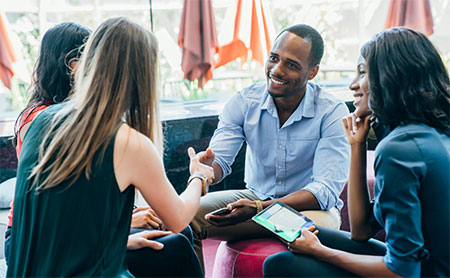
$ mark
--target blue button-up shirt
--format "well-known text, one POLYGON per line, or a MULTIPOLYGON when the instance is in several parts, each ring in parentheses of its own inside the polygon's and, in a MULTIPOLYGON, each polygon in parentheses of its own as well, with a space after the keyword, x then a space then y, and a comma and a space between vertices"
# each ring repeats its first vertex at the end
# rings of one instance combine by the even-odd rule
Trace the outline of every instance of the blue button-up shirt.
POLYGON ((219 118, 219 124, 211 140, 210 145, 216 156, 215 160, 222 168, 224 177, 231 173, 231 165, 245 140, 247 144, 245 166, 245 177, 246 187, 254 192, 260 199, 279 198, 301 189, 311 192, 316 198, 322 210, 328 210, 336 205, 340 209, 344 203, 338 198, 348 177, 349 157, 349 146, 346 139, 341 119, 349 113, 345 104, 313 83, 308 83, 305 95, 297 108, 281 128, 276 107, 264 84, 253 85, 235 94, 225 106, 219 118))
POLYGON ((449 173, 450 163, 450 137, 425 124, 419 123, 412 123, 398 126, 387 136, 381 140, 376 149, 375 166, 375 190, 374 215, 376 220, 385 229, 387 250, 384 260, 385 264, 395 273, 404 277, 449 277, 450 270, 449 265, 450 258, 449 245, 450 223, 449 219, 450 211, 449 203, 450 199, 450 177, 449 173))

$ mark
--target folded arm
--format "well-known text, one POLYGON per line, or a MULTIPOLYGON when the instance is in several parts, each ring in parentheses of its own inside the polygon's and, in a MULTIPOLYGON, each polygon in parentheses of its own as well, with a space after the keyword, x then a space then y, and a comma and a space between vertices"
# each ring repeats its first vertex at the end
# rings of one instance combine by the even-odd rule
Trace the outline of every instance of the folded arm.
POLYGON ((334 207, 341 207, 343 203, 339 200, 339 196, 342 191, 348 176, 349 160, 349 147, 341 122, 342 117, 348 114, 348 110, 344 103, 339 103, 324 117, 321 123, 321 137, 316 148, 314 156, 312 175, 312 182, 305 186, 302 190, 307 191, 314 195, 319 205, 321 210, 328 210, 334 207))

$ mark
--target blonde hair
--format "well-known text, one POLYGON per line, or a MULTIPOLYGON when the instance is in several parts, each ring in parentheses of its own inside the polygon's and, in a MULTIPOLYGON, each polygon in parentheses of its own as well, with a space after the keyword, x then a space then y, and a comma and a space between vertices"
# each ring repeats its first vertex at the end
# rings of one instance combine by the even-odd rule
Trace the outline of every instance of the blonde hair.
POLYGON ((92 169, 93 157, 102 145, 102 156, 108 143, 117 131, 123 122, 150 138, 162 154, 162 138, 161 123, 158 116, 157 71, 157 56, 158 50, 157 41, 154 35, 124 18, 116 18, 108 20, 101 24, 89 39, 81 59, 81 63, 75 78, 75 90, 67 105, 56 114, 48 131, 40 147, 38 164, 33 168, 30 178, 34 178, 33 184, 38 190, 52 188, 69 179, 69 187, 83 174, 89 179, 92 169), (43 181, 38 183, 40 177, 44 172, 49 174, 43 181), (54 161, 50 162, 53 157, 54 161))

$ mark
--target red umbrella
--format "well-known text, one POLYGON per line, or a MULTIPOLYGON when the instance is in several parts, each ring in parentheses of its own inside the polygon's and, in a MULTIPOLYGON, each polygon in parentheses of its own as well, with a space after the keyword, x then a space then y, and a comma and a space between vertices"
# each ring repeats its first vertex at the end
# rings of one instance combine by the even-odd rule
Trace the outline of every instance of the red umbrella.
POLYGON ((264 0, 238 0, 229 7, 220 31, 220 36, 221 44, 219 50, 219 59, 217 63, 217 67, 221 66, 240 57, 242 65, 248 58, 248 51, 251 50, 252 54, 252 59, 258 61, 263 67, 267 56, 271 48, 271 45, 275 35, 273 24, 270 12, 264 0))
POLYGON ((3 16, 0 12, 0 78, 1 80, 7 88, 11 89, 11 79, 14 74, 12 67, 12 63, 16 61, 13 50, 12 45, 7 32, 6 27, 3 21, 3 16))
POLYGON ((206 82, 212 78, 212 72, 215 67, 214 55, 218 52, 218 46, 216 28, 211 0, 184 0, 184 4, 179 35, 178 39, 178 43, 182 49, 182 69, 185 74, 185 79, 193 80, 198 79, 198 87, 202 88, 206 82))
POLYGON ((385 25, 385 29, 398 26, 402 26, 417 30, 429 36, 433 33, 433 21, 430 2, 429 0, 390 0, 390 3, 387 17, 385 25))

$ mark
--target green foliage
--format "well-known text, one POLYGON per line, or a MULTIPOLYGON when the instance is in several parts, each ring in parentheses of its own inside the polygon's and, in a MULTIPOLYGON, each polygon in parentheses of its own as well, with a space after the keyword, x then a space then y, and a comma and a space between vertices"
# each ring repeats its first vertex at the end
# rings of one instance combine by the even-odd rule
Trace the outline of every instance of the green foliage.
POLYGON ((12 83, 12 88, 9 92, 8 101, 9 99, 10 105, 10 110, 15 111, 19 111, 23 109, 26 105, 28 102, 28 96, 29 84, 27 84, 23 82, 18 82, 14 79, 12 83))
POLYGON ((182 99, 185 100, 191 100, 206 99, 208 95, 208 93, 203 89, 199 88, 198 84, 198 80, 191 81, 184 78, 183 83, 187 90, 187 94, 181 94, 182 99))

